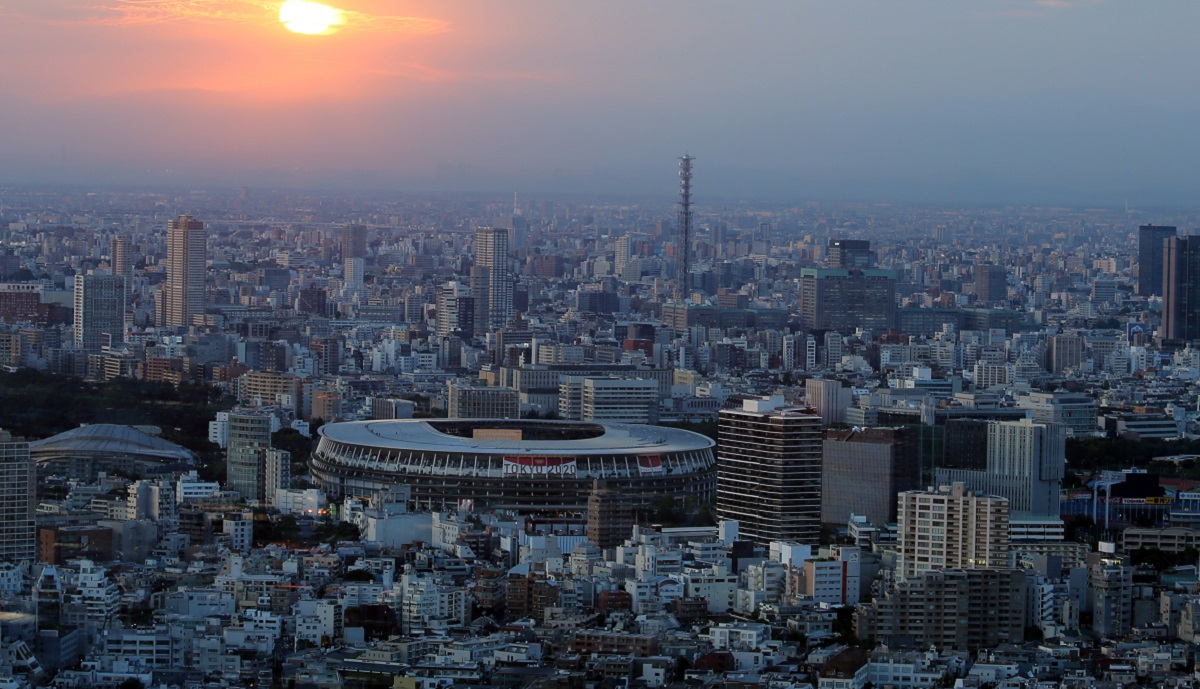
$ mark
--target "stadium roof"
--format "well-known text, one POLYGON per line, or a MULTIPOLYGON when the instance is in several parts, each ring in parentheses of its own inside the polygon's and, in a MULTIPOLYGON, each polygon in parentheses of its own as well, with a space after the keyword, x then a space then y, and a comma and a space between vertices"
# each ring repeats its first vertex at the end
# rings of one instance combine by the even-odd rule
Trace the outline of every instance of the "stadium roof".
POLYGON ((194 459, 194 453, 174 443, 149 435, 130 426, 111 424, 90 424, 48 438, 30 443, 30 450, 33 457, 79 453, 135 455, 150 458, 158 458, 165 461, 188 461, 194 459))
POLYGON ((358 446, 456 453, 488 453, 565 454, 591 455, 615 453, 631 453, 672 452, 709 449, 716 443, 704 435, 680 429, 636 424, 521 420, 453 419, 439 421, 411 420, 391 420, 333 423, 323 425, 319 430, 321 436, 335 442, 358 446), (493 434, 488 437, 475 437, 442 432, 437 426, 447 428, 467 426, 475 430, 526 429, 537 432, 552 428, 571 429, 595 429, 595 433, 580 433, 585 437, 542 439, 512 439, 493 434))

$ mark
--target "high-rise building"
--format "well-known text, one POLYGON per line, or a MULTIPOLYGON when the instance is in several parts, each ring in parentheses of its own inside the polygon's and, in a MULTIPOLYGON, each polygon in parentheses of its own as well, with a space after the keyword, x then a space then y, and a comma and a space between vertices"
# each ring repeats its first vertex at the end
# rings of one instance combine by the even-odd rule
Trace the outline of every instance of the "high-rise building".
POLYGON ((189 327, 192 323, 193 317, 204 312, 206 297, 205 287, 206 267, 206 235, 204 223, 185 214, 167 223, 167 279, 159 294, 158 308, 160 324, 166 327, 189 327))
POLYGON ((875 428, 827 431, 823 443, 822 486, 822 523, 844 526, 852 514, 865 516, 872 525, 895 523, 897 504, 895 497, 898 493, 918 488, 920 484, 920 471, 915 434, 910 429, 902 428, 875 428))
POLYGON ((938 469, 936 475, 939 483, 962 482, 968 489, 1006 498, 1009 502, 1008 509, 1015 516, 1054 519, 1060 518, 1060 490, 1065 468, 1065 426, 1055 423, 1038 423, 1028 418, 1015 421, 993 421, 988 423, 986 470, 960 469, 938 469))
POLYGON ((118 344, 124 341, 126 298, 126 279, 122 276, 89 274, 75 276, 74 295, 74 340, 77 348, 86 353, 99 353, 105 344, 118 344))
POLYGON ((228 419, 227 474, 227 484, 230 489, 235 490, 246 500, 265 501, 266 477, 266 453, 270 448, 272 428, 272 418, 267 414, 245 410, 230 412, 228 419))
POLYGON ((365 259, 367 255, 366 226, 358 224, 345 224, 341 229, 341 257, 343 261, 352 258, 358 258, 365 259))
POLYGON ((501 228, 480 228, 476 231, 475 246, 475 264, 471 274, 472 293, 476 301, 476 328, 493 330, 504 327, 512 316, 513 306, 513 286, 508 265, 508 230, 501 228))
POLYGON ((875 267, 875 257, 870 248, 870 240, 829 239, 827 247, 827 262, 830 267, 836 269, 861 269, 875 267))
POLYGON ((613 269, 615 275, 619 277, 623 275, 626 266, 629 262, 632 256, 629 236, 622 236, 616 240, 615 247, 613 269))
POLYGON ((438 289, 436 308, 436 328, 435 332, 438 337, 446 337, 457 332, 467 340, 474 334, 476 323, 476 303, 471 290, 467 286, 452 280, 438 289))
POLYGON ((1007 300, 1007 270, 1004 266, 987 263, 977 263, 974 268, 975 272, 975 292, 978 303, 988 305, 1007 300))
POLYGON ((1138 271, 1137 292, 1138 296, 1162 296, 1164 280, 1164 241, 1176 236, 1177 228, 1172 226, 1141 225, 1138 231, 1138 271))
POLYGON ((276 490, 291 489, 291 453, 285 450, 274 448, 268 448, 264 454, 264 491, 266 503, 276 507, 276 490))
POLYGON ((1163 307, 1162 336, 1165 340, 1182 343, 1200 339, 1200 236, 1187 236, 1167 238, 1163 243, 1162 282, 1163 307))
POLYGON ((343 260, 343 281, 346 286, 360 287, 364 284, 365 278, 365 259, 358 257, 349 257, 343 260))
POLYGON ((853 401, 851 389, 840 380, 830 379, 809 378, 805 382, 805 397, 807 401, 821 418, 823 424, 827 425, 844 422, 847 410, 853 401))
POLYGON ((1082 336, 1073 334, 1056 334, 1048 337, 1046 355, 1046 369, 1053 373, 1063 373, 1070 369, 1080 369, 1084 363, 1085 343, 1082 336))
POLYGON ((0 561, 15 562, 32 562, 36 560, 37 546, 34 516, 36 497, 36 466, 31 456, 28 442, 13 439, 10 433, 0 430, 0 561))
POLYGON ((132 271, 132 265, 129 238, 125 235, 118 234, 113 236, 111 244, 110 255, 110 259, 111 271, 113 275, 124 277, 128 276, 132 271))
POLYGON ((961 482, 932 491, 917 490, 900 493, 897 502, 898 546, 899 562, 896 575, 901 579, 917 578, 932 570, 959 568, 969 569, 1006 567, 1008 563, 1009 531, 1009 504, 1007 499, 967 490, 961 482))
POLYGON ((853 333, 859 328, 875 333, 884 333, 895 324, 896 311, 895 301, 896 289, 895 274, 891 271, 872 269, 860 270, 807 268, 800 271, 800 285, 799 312, 803 327, 808 330, 834 330, 845 333, 853 333))
POLYGON ((721 411, 719 420, 717 512, 719 520, 735 520, 739 522, 741 535, 750 540, 765 544, 778 539, 816 545, 820 537, 822 439, 821 418, 806 408, 784 406, 781 395, 767 398, 744 400, 742 409, 721 411))

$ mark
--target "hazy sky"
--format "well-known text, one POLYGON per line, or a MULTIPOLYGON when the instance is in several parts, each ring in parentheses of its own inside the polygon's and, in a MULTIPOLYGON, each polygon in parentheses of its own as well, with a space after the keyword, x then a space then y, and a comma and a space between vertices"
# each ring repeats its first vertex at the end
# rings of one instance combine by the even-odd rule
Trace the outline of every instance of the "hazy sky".
POLYGON ((1195 205, 1200 174, 1200 3, 1195 0, 862 0, 471 0, 330 0, 346 13, 334 32, 310 37, 289 32, 278 21, 278 0, 0 0, 0 181, 340 187, 668 195, 675 192, 675 158, 686 151, 696 156, 696 198, 1076 203, 1195 205))

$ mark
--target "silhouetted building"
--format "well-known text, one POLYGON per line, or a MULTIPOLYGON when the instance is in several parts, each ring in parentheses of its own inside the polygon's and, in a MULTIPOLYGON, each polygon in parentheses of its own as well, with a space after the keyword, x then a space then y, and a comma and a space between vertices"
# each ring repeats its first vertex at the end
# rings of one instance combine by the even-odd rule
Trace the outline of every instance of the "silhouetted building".
POLYGON ((1164 241, 1177 235, 1177 227, 1171 226, 1141 225, 1138 232, 1138 271, 1137 294, 1141 296, 1163 296, 1164 262, 1164 241))
POLYGON ((914 434, 905 428, 870 428, 827 431, 823 444, 821 507, 822 523, 844 526, 852 514, 866 516, 870 523, 879 525, 896 522, 896 494, 919 487, 920 481, 917 449, 914 434))
POLYGON ((1200 339, 1200 236, 1172 237, 1163 242, 1163 307, 1162 338, 1172 342, 1183 343, 1200 339))
POLYGON ((983 305, 988 305, 1007 300, 1007 269, 1003 266, 986 263, 977 263, 975 267, 975 292, 978 302, 983 305))
POLYGON ((831 268, 840 269, 861 269, 874 267, 875 261, 874 255, 870 248, 870 240, 862 240, 830 239, 827 246, 827 263, 831 268))

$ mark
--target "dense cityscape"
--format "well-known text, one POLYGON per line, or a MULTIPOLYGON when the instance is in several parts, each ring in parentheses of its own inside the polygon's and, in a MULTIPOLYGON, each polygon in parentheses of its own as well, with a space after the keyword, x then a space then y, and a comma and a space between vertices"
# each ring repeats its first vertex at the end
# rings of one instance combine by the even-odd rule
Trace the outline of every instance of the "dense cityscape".
POLYGON ((0 687, 701 687, 840 688, 1192 686, 1200 613, 1200 433, 1197 424, 1200 319, 1194 213, 1027 207, 930 207, 883 204, 708 204, 692 190, 692 157, 681 157, 678 199, 318 193, 260 189, 121 192, 8 187, 0 191, 0 416, 7 430, 0 446, 0 687))

